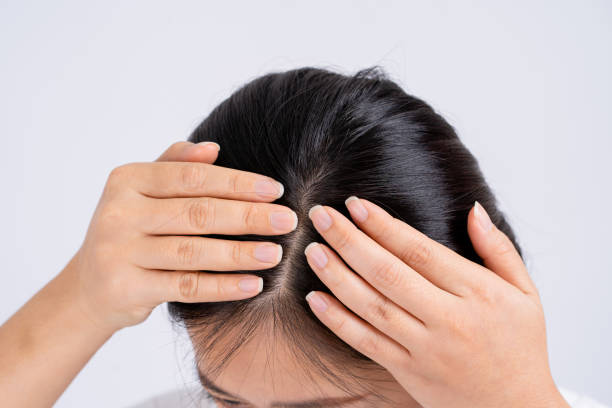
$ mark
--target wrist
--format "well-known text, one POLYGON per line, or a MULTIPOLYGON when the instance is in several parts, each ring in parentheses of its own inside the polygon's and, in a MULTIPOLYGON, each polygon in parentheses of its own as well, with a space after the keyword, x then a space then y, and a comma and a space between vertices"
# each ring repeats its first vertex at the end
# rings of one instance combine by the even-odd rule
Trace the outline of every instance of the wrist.
POLYGON ((82 329, 110 337, 123 327, 110 324, 105 312, 102 307, 97 307, 92 302, 92 296, 86 293, 81 282, 81 272, 82 264, 79 259, 80 251, 78 251, 55 279, 58 285, 62 288, 62 292, 70 299, 71 306, 70 308, 74 318, 82 323, 82 329))
POLYGON ((113 331, 93 323, 78 304, 76 286, 68 266, 39 291, 0 328, 0 347, 4 353, 0 357, 0 393, 6 406, 51 406, 87 362, 112 335, 113 331))

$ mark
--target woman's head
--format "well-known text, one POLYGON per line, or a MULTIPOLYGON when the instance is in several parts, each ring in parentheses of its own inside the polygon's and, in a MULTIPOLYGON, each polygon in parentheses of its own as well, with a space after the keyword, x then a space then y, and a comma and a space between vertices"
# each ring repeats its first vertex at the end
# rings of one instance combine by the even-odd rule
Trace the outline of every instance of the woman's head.
MULTIPOLYGON (((189 138, 191 142, 214 141, 222 145, 216 165, 249 171, 269 176, 283 183, 286 192, 275 203, 291 207, 298 214, 298 228, 289 234, 273 236, 243 235, 239 236, 209 235, 220 239, 273 241, 283 246, 283 258, 275 268, 259 271, 235 271, 222 273, 256 273, 264 278, 264 291, 255 297, 240 301, 190 304, 171 302, 168 308, 173 319, 186 325, 193 341, 198 367, 207 388, 220 397, 210 382, 237 396, 229 399, 264 407, 275 401, 292 402, 368 394, 380 397, 377 406, 409 406, 410 398, 384 369, 347 345, 321 323, 310 310, 304 296, 313 289, 330 293, 309 266, 303 250, 312 241, 324 242, 308 218, 308 210, 317 203, 331 206, 350 218, 343 201, 353 194, 378 204, 390 213, 467 258, 482 264, 471 245, 467 232, 467 214, 476 199, 483 204, 494 222, 516 244, 513 232, 496 205, 496 201, 474 158, 458 138, 451 126, 422 100, 409 95, 376 68, 361 71, 351 77, 316 68, 304 68, 263 76, 245 85, 223 102, 200 124, 189 138)), ((369 406, 363 400, 345 406, 369 406)))

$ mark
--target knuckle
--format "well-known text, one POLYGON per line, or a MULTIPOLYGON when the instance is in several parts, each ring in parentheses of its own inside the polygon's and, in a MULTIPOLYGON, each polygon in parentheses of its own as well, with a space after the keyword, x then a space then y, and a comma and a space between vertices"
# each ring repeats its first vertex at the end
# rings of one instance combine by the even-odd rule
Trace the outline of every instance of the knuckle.
POLYGON ((237 193, 239 192, 239 188, 240 174, 236 172, 231 172, 228 177, 227 181, 228 185, 227 187, 230 193, 237 193))
POLYGON ((384 296, 378 295, 375 299, 367 308, 367 313, 368 318, 365 320, 375 322, 384 322, 386 327, 390 324, 394 318, 393 306, 388 298, 384 296))
POLYGON ((391 287, 400 285, 402 278, 401 267, 399 262, 395 260, 388 262, 382 262, 377 265, 374 270, 373 273, 375 281, 387 287, 391 287))
POLYGON ((188 190, 196 190, 207 183, 207 173, 208 175, 207 167, 200 165, 191 164, 187 164, 182 166, 180 172, 180 180, 184 187, 188 190))
POLYGON ((344 333, 345 327, 347 320, 346 318, 339 318, 341 319, 337 319, 333 320, 330 326, 333 332, 341 336, 342 337, 344 333))
POLYGON ((198 292, 199 280, 197 272, 190 271, 186 271, 180 273, 178 281, 178 290, 181 298, 186 299, 191 299, 195 298, 198 292))
POLYGON ((115 192, 121 188, 125 183, 128 178, 128 173, 131 172, 131 164, 125 164, 114 168, 110 172, 106 182, 105 189, 107 194, 111 194, 115 192))
POLYGON ((367 356, 378 356, 382 350, 382 340, 379 334, 371 334, 370 335, 366 335, 359 340, 358 344, 358 348, 361 352, 367 356))
POLYGON ((231 262, 235 265, 241 265, 241 262, 243 258, 244 246, 243 242, 239 241, 232 243, 229 247, 229 255, 231 262))
POLYGON ((209 198, 201 198, 189 202, 187 211, 188 217, 188 223, 190 227, 197 231, 207 231, 211 227, 215 217, 215 206, 213 201, 209 198))
POLYGON ((341 251, 349 246, 353 237, 353 236, 348 230, 344 229, 341 229, 338 231, 338 235, 335 241, 335 245, 334 246, 337 250, 341 251))
POLYGON ((216 279, 215 280, 215 292, 218 298, 222 299, 226 298, 229 293, 229 291, 227 285, 225 284, 223 279, 218 278, 216 279))
POLYGON ((99 217, 100 222, 104 225, 109 225, 113 226, 118 225, 122 225, 125 216, 126 208, 118 205, 108 204, 102 208, 100 212, 99 217))
POLYGON ((195 240, 187 238, 181 241, 178 245, 176 250, 178 259, 181 265, 188 266, 194 265, 199 257, 200 253, 199 245, 196 244, 195 240))
POLYGON ((507 256, 514 251, 514 247, 508 237, 500 231, 497 235, 495 244, 494 245, 494 256, 502 258, 507 256))
POLYGON ((109 175, 109 180, 115 180, 121 178, 122 178, 129 172, 131 165, 131 164, 127 163, 129 164, 124 164, 116 167, 112 169, 109 175))
POLYGON ((480 282, 472 286, 472 292, 475 297, 479 300, 489 305, 493 305, 496 304, 497 298, 497 291, 495 287, 487 282, 480 282))
POLYGON ((427 266, 431 259, 432 253, 430 248, 427 243, 425 238, 418 238, 414 244, 406 246, 401 254, 401 259, 405 261, 409 265, 415 268, 422 268, 427 266))
POLYGON ((242 218, 243 225, 247 227, 250 231, 256 226, 257 222, 258 210, 258 206, 254 203, 246 203, 245 207, 243 211, 242 218))
POLYGON ((394 218, 391 219, 391 220, 387 222, 383 222, 376 233, 376 238, 385 239, 391 236, 397 236, 397 225, 396 221, 400 221, 398 219, 394 218))

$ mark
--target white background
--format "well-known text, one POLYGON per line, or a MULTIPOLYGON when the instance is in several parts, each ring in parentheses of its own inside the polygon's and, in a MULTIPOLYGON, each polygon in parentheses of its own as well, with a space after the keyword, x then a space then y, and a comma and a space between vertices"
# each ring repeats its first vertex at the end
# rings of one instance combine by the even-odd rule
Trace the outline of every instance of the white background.
MULTIPOLYGON (((3 215, 0 254, 4 266, 0 283, 0 321, 4 321, 62 268, 79 247, 110 169, 125 162, 154 160, 172 142, 184 139, 209 111, 240 85, 269 71, 312 65, 349 73, 379 63, 409 92, 425 99, 447 118, 476 157, 525 249, 529 267, 543 298, 547 319, 552 370, 558 384, 612 404, 610 377, 612 334, 610 318, 612 308, 611 203, 612 5, 609 1, 541 2, 480 2, 284 1, 273 2, 133 1, 1 1, 0 5, 0 132, 2 144, 0 211, 3 215)), ((187 344, 168 324, 165 308, 159 307, 145 324, 119 332, 99 351, 58 402, 57 407, 122 407, 156 393, 193 382, 187 344)))

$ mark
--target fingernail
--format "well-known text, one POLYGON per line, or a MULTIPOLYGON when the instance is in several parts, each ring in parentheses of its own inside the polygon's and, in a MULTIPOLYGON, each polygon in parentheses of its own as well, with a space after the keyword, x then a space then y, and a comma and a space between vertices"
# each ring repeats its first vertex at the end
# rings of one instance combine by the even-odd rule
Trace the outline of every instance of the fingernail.
POLYGON ((253 292, 258 293, 262 291, 263 287, 263 279, 260 277, 246 277, 239 281, 238 285, 241 291, 249 293, 253 292))
POLYGON ((368 213, 365 207, 361 202, 356 196, 351 196, 345 200, 345 204, 349 210, 351 214, 356 220, 360 222, 364 222, 368 217, 368 213))
POLYGON ((270 224, 276 229, 284 231, 293 231, 297 226, 298 221, 297 214, 294 212, 281 211, 283 212, 270 212, 270 224))
POLYGON ((282 246, 275 244, 266 244, 258 244, 254 251, 254 255, 256 259, 262 262, 275 263, 279 263, 282 256, 282 246))
POLYGON ((220 149, 220 145, 214 142, 206 141, 204 142, 200 142, 196 144, 198 145, 207 146, 211 146, 215 148, 218 152, 220 149))
POLYGON ((317 267, 323 269, 328 262, 328 258, 318 243, 312 241, 305 249, 305 253, 307 257, 311 259, 317 267))
POLYGON ((325 231, 330 228, 332 224, 332 220, 328 213, 321 205, 314 205, 309 211, 309 216, 313 222, 316 228, 321 231, 325 231))
POLYGON ((474 215, 475 215, 479 223, 485 232, 489 231, 493 228, 493 224, 489 216, 482 205, 476 200, 474 206, 475 207, 474 211, 474 215))
POLYGON ((279 182, 267 179, 262 179, 264 180, 259 180, 255 182, 255 191, 261 196, 265 198, 277 197, 277 198, 282 196, 284 192, 284 186, 279 182))
POLYGON ((314 310, 318 312, 324 312, 326 311, 328 307, 328 303, 324 300, 322 296, 313 291, 312 291, 307 294, 306 299, 307 301, 314 310))

